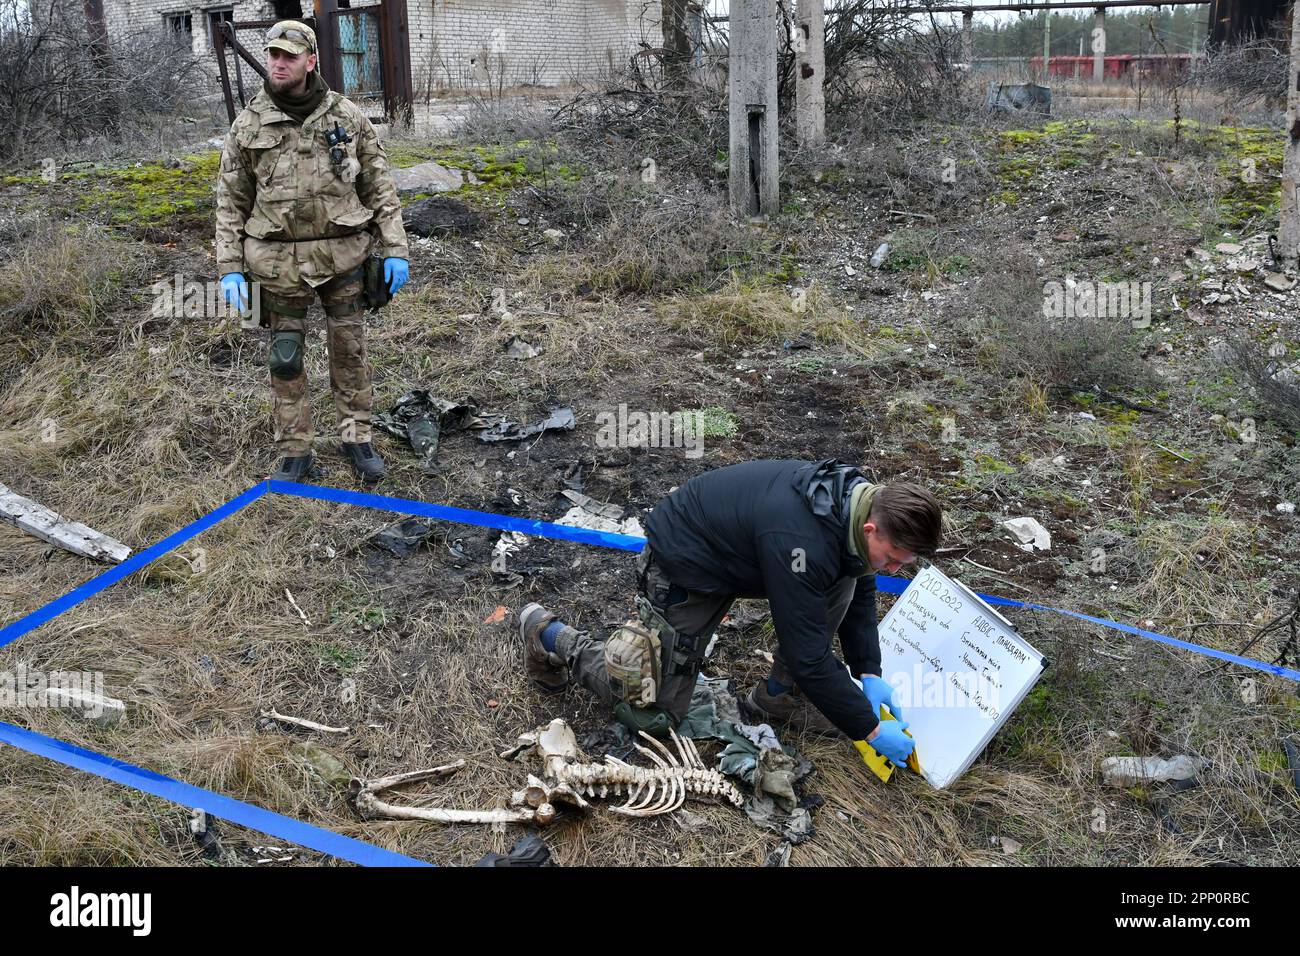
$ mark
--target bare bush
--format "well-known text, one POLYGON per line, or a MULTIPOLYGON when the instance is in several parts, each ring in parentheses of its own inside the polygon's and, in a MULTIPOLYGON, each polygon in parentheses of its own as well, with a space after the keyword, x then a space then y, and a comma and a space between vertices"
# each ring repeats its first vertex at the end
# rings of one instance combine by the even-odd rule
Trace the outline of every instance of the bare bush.
POLYGON ((1122 388, 1140 384, 1148 378, 1131 328, 1121 319, 1091 316, 1052 317, 1044 309, 1044 281, 1038 274, 1032 256, 1023 250, 1012 250, 1007 254, 989 258, 968 303, 967 328, 979 339, 982 356, 1002 374, 1026 376, 1041 386, 1063 391, 1122 388))
POLYGON ((595 226, 591 244, 581 262, 581 280, 592 289, 628 293, 668 292, 704 280, 716 280, 730 268, 748 264, 754 257, 756 244, 744 226, 734 223, 724 198, 715 191, 686 188, 669 193, 647 188, 638 177, 626 173, 586 190, 588 222, 595 226))
POLYGON ((1289 366, 1284 353, 1276 356, 1271 355, 1247 338, 1237 337, 1229 340, 1225 356, 1226 364, 1243 375, 1252 388, 1258 401, 1287 424, 1300 431, 1300 363, 1296 363, 1293 354, 1289 366))
POLYGON ((120 140, 153 123, 160 114, 175 114, 194 105, 196 86, 204 85, 206 66, 192 54, 188 40, 163 26, 109 39, 93 34, 78 6, 71 10, 62 3, 29 5, 23 0, 0 0, 0 160, 8 161, 102 138, 120 140))
MULTIPOLYGON (((828 117, 835 116, 848 128, 871 128, 883 132, 913 125, 919 119, 952 117, 965 111, 963 95, 965 71, 960 65, 960 33, 931 19, 927 22, 902 12, 904 5, 898 0, 847 0, 827 9, 825 27, 825 87, 828 117)), ((788 45, 781 60, 782 86, 793 90, 794 56, 788 45)))
POLYGON ((725 157, 729 144, 726 94, 699 85, 675 91, 655 92, 627 85, 617 78, 597 89, 585 91, 555 111, 552 121, 554 130, 581 147, 584 155, 603 166, 637 168, 649 158, 658 171, 680 170, 682 175, 705 176, 716 161, 725 157))
POLYGON ((1276 40, 1252 38, 1238 43, 1222 45, 1208 49, 1205 61, 1196 68, 1190 80, 1197 85, 1222 93, 1229 109, 1236 109, 1261 98, 1269 105, 1279 107, 1286 103, 1289 55, 1284 45, 1276 40))

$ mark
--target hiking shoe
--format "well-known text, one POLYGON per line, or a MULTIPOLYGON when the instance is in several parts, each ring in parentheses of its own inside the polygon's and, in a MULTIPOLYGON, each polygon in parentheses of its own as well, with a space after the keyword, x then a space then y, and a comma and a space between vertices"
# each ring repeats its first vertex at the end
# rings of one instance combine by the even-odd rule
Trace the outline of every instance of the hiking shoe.
POLYGON ((302 481, 310 477, 314 460, 310 450, 306 455, 298 456, 288 456, 283 458, 277 471, 270 475, 271 479, 276 480, 297 482, 302 481))
POLYGON ((374 451, 370 442, 358 443, 349 443, 343 442, 342 447, 352 468, 361 479, 368 483, 376 482, 385 477, 387 472, 385 463, 378 453, 374 451))
POLYGON ((564 691, 568 684, 568 672, 563 660, 557 653, 547 651, 541 643, 541 635, 544 628, 557 619, 556 615, 537 603, 529 603, 519 613, 519 631, 523 646, 523 656, 525 671, 531 682, 545 693, 558 693, 564 691))
POLYGON ((744 701, 748 709, 762 721, 777 727, 784 726, 796 732, 829 737, 844 737, 843 733, 806 699, 792 691, 774 696, 768 692, 766 682, 761 679, 751 690, 744 701))

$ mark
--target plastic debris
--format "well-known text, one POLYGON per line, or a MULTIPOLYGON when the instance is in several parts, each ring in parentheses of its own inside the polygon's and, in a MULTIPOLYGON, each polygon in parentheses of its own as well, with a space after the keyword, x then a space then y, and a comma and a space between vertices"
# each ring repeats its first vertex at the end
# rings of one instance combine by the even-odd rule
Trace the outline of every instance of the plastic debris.
POLYGON ((1122 788, 1126 788, 1145 783, 1188 780, 1193 778, 1209 764, 1206 759, 1180 755, 1169 759, 1154 757, 1111 757, 1103 759, 1100 766, 1103 782, 1107 785, 1122 788))
POLYGON ((580 492, 565 489, 562 494, 575 505, 555 523, 559 524, 635 536, 644 536, 644 531, 636 515, 624 519, 622 506, 599 502, 580 492))
POLYGON ((390 412, 375 415, 373 421, 374 426, 396 437, 406 439, 415 451, 423 457, 427 466, 436 456, 442 433, 453 430, 485 427, 489 423, 478 415, 477 407, 468 401, 454 402, 432 396, 427 390, 415 389, 404 394, 395 402, 390 412))
POLYGON ((488 853, 474 865, 478 867, 531 867, 554 866, 549 849, 539 835, 528 835, 518 840, 505 855, 494 853, 488 853))
POLYGON ((552 410, 544 420, 533 424, 525 425, 503 419, 490 427, 479 432, 478 437, 480 441, 487 442, 512 441, 522 440, 547 431, 572 430, 576 427, 576 419, 572 408, 561 407, 552 410))
POLYGON ((399 558, 405 558, 415 551, 435 530, 435 524, 412 517, 407 517, 394 522, 374 534, 368 539, 370 544, 387 551, 399 558))

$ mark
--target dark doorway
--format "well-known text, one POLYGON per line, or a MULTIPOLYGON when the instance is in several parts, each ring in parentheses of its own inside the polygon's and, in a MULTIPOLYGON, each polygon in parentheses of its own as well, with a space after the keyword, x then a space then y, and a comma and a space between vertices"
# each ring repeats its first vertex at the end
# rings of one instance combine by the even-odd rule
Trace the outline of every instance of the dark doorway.
POLYGON ((302 5, 301 0, 272 0, 272 5, 276 20, 292 19, 299 20, 303 20, 302 5))

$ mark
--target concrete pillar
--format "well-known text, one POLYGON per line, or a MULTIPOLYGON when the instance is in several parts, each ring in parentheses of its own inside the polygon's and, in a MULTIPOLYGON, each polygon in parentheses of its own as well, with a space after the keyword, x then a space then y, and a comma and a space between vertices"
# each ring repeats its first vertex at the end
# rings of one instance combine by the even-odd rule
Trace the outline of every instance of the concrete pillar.
POLYGON ((1052 11, 1048 8, 1045 12, 1045 18, 1043 40, 1042 75, 1039 82, 1046 86, 1049 83, 1050 77, 1050 53, 1051 17, 1052 11))
POLYGON ((969 65, 973 60, 973 11, 963 11, 961 49, 962 61, 969 65))
POLYGON ((729 176, 730 205, 734 213, 741 216, 770 215, 778 211, 778 174, 777 47, 776 4, 771 0, 733 0, 731 5, 728 66, 730 171, 729 176))
POLYGON ((816 145, 825 141, 824 52, 824 12, 825 0, 799 0, 794 39, 796 54, 796 128, 800 145, 816 145))
POLYGON ((705 9, 701 3, 690 3, 687 9, 687 32, 690 38, 692 54, 691 59, 691 67, 699 70, 704 64, 704 50, 706 37, 705 20, 705 9))
POLYGON ((1105 37, 1105 8, 1097 7, 1094 13, 1094 25, 1092 39, 1093 63, 1093 81, 1098 82, 1104 81, 1104 58, 1106 46, 1105 37))
POLYGON ((1281 181, 1281 201, 1279 231, 1280 257, 1285 264, 1294 267, 1300 262, 1300 195, 1296 194, 1300 186, 1300 1, 1292 5, 1292 22, 1290 44, 1290 64, 1288 78, 1288 99, 1286 119, 1286 140, 1281 181))

